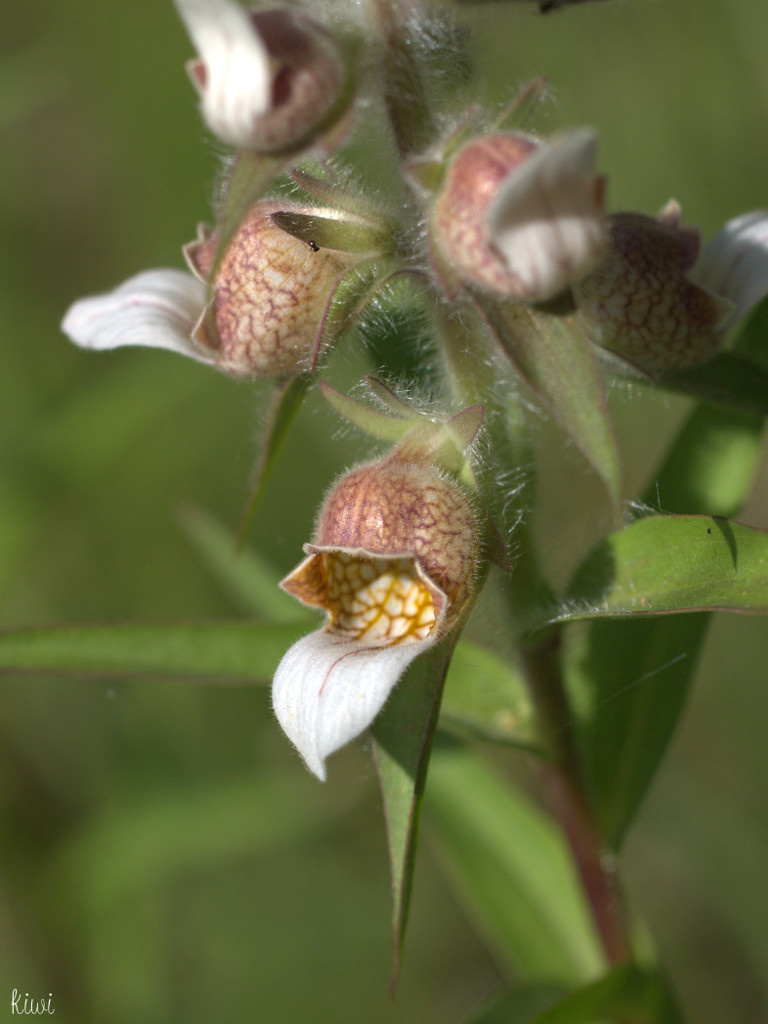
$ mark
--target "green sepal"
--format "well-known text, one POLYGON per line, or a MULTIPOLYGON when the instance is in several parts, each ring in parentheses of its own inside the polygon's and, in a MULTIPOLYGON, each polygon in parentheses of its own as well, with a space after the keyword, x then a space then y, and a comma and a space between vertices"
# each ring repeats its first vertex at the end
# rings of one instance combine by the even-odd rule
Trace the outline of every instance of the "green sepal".
POLYGON ((437 422, 402 402, 383 382, 369 376, 366 381, 374 395, 392 411, 385 414, 341 393, 329 385, 320 382, 321 392, 337 413, 365 432, 381 440, 400 443, 400 454, 428 460, 453 473, 460 473, 465 465, 464 452, 473 442, 482 424, 484 410, 482 406, 473 406, 456 414, 444 423, 437 422))
POLYGON ((339 251, 369 255, 381 253, 387 247, 387 236, 383 231, 367 223, 339 217, 324 216, 319 212, 309 214, 285 210, 273 213, 270 218, 278 227, 307 244, 313 250, 327 248, 339 251))
POLYGON ((413 427, 416 418, 413 414, 411 419, 399 418, 379 411, 346 395, 324 382, 320 382, 320 389, 323 396, 337 413, 360 430, 380 440, 390 442, 399 442, 413 427))
POLYGON ((545 77, 536 77, 526 84, 508 105, 492 123, 489 130, 493 132, 514 132, 524 129, 532 117, 535 111, 549 95, 550 91, 549 83, 545 77))

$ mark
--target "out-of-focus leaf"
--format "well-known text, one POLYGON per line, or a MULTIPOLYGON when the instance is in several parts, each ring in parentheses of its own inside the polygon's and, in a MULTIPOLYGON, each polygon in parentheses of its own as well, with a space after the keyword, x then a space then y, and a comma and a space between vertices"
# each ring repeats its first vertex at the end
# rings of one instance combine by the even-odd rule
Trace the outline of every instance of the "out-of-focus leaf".
POLYGON ((396 985, 399 974, 412 885, 423 791, 438 715, 442 690, 453 647, 449 639, 426 652, 414 662, 392 693, 372 729, 374 755, 383 798, 393 889, 392 932, 394 955, 392 986, 396 985))
POLYGON ((736 353, 722 352, 702 365, 664 376, 657 384, 663 389, 683 393, 728 408, 762 417, 768 416, 768 369, 760 366, 736 353))
POLYGON ((306 622, 280 623, 219 622, 213 623, 142 624, 136 623, 22 630, 0 634, 0 672, 25 672, 120 677, 176 678, 198 682, 251 683, 268 681, 286 649, 306 630, 306 622))
POLYGON ((540 746, 530 694, 521 675, 511 666, 491 651, 463 638, 457 646, 449 669, 441 709, 440 725, 470 732, 493 741, 534 749, 540 746))
POLYGON ((624 1024, 682 1024, 682 1017, 673 1002, 663 981, 657 973, 628 964, 616 968, 602 978, 566 996, 554 1006, 529 1019, 528 1024, 593 1024, 597 1021, 609 1020, 620 1020, 624 1024))
POLYGON ((768 612, 768 532, 723 519, 706 516, 653 516, 637 522, 601 541, 580 566, 565 595, 563 609, 556 617, 558 621, 599 617, 658 614, 687 611, 720 610, 768 612))
POLYGON ((327 820, 330 811, 339 809, 340 801, 332 790, 308 804, 302 797, 303 780, 278 773, 228 780, 201 788, 164 790, 150 795, 143 793, 122 804, 119 811, 108 810, 89 821, 73 833, 52 856, 44 877, 43 890, 61 892, 63 886, 72 893, 74 906, 69 906, 63 914, 65 925, 72 912, 94 915, 108 913, 116 901, 167 882, 170 876, 197 870, 210 871, 227 860, 263 853, 282 843, 296 841, 327 820))
POLYGON ((189 506, 182 511, 181 520, 188 535, 206 564, 232 597, 247 611, 271 621, 296 621, 301 615, 300 605, 277 586, 280 575, 257 550, 237 550, 234 534, 202 509, 189 506))
POLYGON ((661 761, 685 703, 709 621, 706 612, 663 617, 597 621, 567 633, 565 663, 570 691, 577 714, 582 761, 593 797, 594 810, 608 844, 618 849, 661 761))
POLYGON ((593 978, 604 968, 599 945, 565 842, 554 824, 519 792, 470 751, 454 743, 438 743, 433 751, 424 805, 431 835, 436 839, 438 852, 462 902, 505 968, 530 980, 574 984, 593 978))
POLYGON ((247 530, 263 492, 264 488, 297 414, 303 402, 311 382, 311 376, 305 373, 277 385, 272 398, 272 405, 268 416, 266 428, 261 443, 261 454, 255 472, 250 494, 241 517, 238 533, 240 544, 244 541, 247 530))
MULTIPOLYGON (((692 614, 596 621, 567 632, 565 671, 577 716, 581 754, 598 819, 609 844, 618 848, 658 768, 682 710, 708 626, 709 614, 692 614)), ((763 423, 761 416, 704 405, 697 408, 680 431, 646 496, 646 501, 672 513, 703 513, 735 517, 749 492, 760 452, 763 423)), ((757 308, 739 337, 734 351, 764 362, 767 303, 757 308)))
POLYGON ((614 515, 618 519, 622 500, 622 470, 619 449, 601 372, 591 344, 570 315, 555 315, 518 304, 496 304, 484 299, 478 300, 486 319, 514 367, 582 453, 604 483, 614 515))
POLYGON ((708 514, 729 518, 736 515, 751 487, 760 458, 762 419, 751 415, 707 407, 695 411, 681 429, 646 498, 663 512, 688 513, 704 512, 708 514))
POLYGON ((528 1024, 534 1016, 554 1004, 566 994, 564 986, 545 983, 517 985, 495 993, 462 1024, 528 1024))

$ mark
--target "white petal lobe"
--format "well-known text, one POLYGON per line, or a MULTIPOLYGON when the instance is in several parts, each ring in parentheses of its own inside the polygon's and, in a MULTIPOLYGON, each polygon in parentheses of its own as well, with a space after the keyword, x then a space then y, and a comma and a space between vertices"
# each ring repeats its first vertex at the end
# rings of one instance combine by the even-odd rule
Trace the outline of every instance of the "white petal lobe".
POLYGON ((129 279, 111 292, 78 300, 68 310, 62 322, 62 329, 73 342, 84 348, 105 350, 126 346, 143 346, 171 350, 203 362, 212 363, 211 357, 191 342, 191 332, 200 316, 206 302, 206 286, 188 273, 173 269, 160 269, 143 272, 129 279))
POLYGON ((593 131, 582 129, 554 136, 503 182, 488 212, 487 224, 494 244, 509 268, 524 284, 528 301, 543 301, 586 276, 600 257, 605 247, 606 229, 601 190, 595 173, 596 139, 593 131))
POLYGON ((296 747, 313 773, 324 781, 326 758, 362 733, 380 712, 389 694, 408 665, 435 641, 429 640, 375 647, 348 640, 321 629, 299 640, 285 654, 275 674, 272 693, 274 710, 283 730, 296 747))
POLYGON ((724 330, 741 319, 768 294, 768 211, 756 211, 732 219, 716 234, 704 249, 689 277, 698 285, 734 303, 734 311, 724 325, 724 330))
POLYGON ((270 100, 271 76, 267 51, 245 8, 231 0, 175 0, 178 10, 205 67, 205 84, 202 90, 202 111, 207 124, 222 140, 236 147, 247 147, 253 139, 254 121, 268 111, 270 100))

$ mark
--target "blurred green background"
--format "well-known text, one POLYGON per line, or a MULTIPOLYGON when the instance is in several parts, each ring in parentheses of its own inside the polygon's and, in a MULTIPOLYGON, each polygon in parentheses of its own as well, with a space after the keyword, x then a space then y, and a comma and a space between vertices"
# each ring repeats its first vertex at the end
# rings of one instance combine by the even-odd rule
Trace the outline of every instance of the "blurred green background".
MULTIPOLYGON (((208 688, 124 680, 54 680, 22 675, 0 679, 0 1019, 5 1019, 13 989, 51 998, 59 1023, 116 1022, 460 1022, 501 976, 439 870, 427 827, 420 856, 404 970, 396 1002, 389 998, 389 883, 379 799, 371 762, 356 748, 338 755, 324 787, 307 774, 272 720, 266 689, 208 688)), ((0 378, 0 627, 133 619, 205 619, 247 615, 248 603, 208 566, 188 524, 197 509, 233 530, 242 510, 256 453, 263 393, 166 353, 137 350, 95 355, 75 350, 58 331, 62 314, 74 297, 107 289, 143 268, 181 265, 179 248, 207 218, 218 153, 202 129, 183 64, 192 51, 169 0, 0 1, 0 304, 3 368, 0 378)), ((768 8, 764 0, 610 0, 540 17, 531 3, 488 3, 466 13, 479 27, 475 45, 484 99, 498 102, 533 75, 546 74, 555 88, 537 126, 596 125, 612 208, 655 211, 674 195, 708 237, 731 215, 768 204, 768 8)), ((686 717, 628 844, 626 874, 633 905, 650 924, 689 1018, 703 1024, 768 1022, 768 629, 762 619, 716 617, 686 717)), ((337 435, 333 417, 312 398, 304 411, 252 530, 250 542, 274 563, 276 578, 296 562, 324 489, 336 471, 360 457, 357 438, 337 435)), ((614 397, 637 494, 688 405, 682 400, 623 392, 614 397)), ((553 574, 562 574, 585 538, 566 521, 585 472, 569 462, 545 483, 553 574)), ((768 472, 765 463, 743 521, 768 527, 768 472)), ((360 360, 343 348, 334 358, 334 382, 342 385, 360 375, 360 360)))

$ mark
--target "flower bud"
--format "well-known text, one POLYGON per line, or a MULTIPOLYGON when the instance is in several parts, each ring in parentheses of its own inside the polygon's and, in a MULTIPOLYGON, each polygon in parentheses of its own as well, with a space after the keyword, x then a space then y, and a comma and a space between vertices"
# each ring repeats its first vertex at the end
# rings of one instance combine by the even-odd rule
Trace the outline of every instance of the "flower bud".
POLYGON ((213 295, 192 333, 193 340, 212 354, 218 367, 237 376, 269 376, 312 368, 323 346, 330 340, 325 330, 329 304, 341 276, 352 262, 349 253, 309 244, 286 232, 273 221, 272 215, 289 209, 306 212, 272 200, 257 201, 236 229, 214 269, 220 235, 201 227, 199 240, 185 247, 185 255, 196 276, 210 284, 213 295))
POLYGON ((493 134, 468 142, 452 160, 432 214, 433 257, 439 277, 449 279, 454 277, 506 298, 531 303, 546 301, 587 274, 603 251, 605 236, 603 205, 604 179, 595 173, 595 139, 590 131, 574 131, 542 143, 520 134, 493 134))
POLYGON ((232 0, 177 0, 177 7, 201 56, 187 64, 191 79, 201 95, 203 116, 211 130, 230 145, 269 153, 291 151, 310 143, 321 130, 342 94, 345 76, 337 48, 325 28, 300 10, 268 9, 250 13, 232 0))
POLYGON ((349 472, 332 490, 322 509, 313 543, 305 546, 308 557, 280 585, 306 605, 325 609, 328 618, 324 628, 298 641, 283 657, 274 679, 273 702, 279 721, 313 772, 323 779, 325 758, 370 726, 408 663, 457 624, 471 593, 479 546, 479 533, 473 505, 461 487, 431 464, 407 460, 398 448, 391 456, 349 472))
POLYGON ((610 217, 609 244, 603 260, 573 291, 582 322, 594 342, 615 352, 653 378, 703 362, 715 353, 719 340, 719 330, 733 308, 730 302, 692 283, 687 276, 697 259, 700 246, 699 233, 694 229, 679 227, 679 206, 671 202, 658 219, 636 213, 620 213, 610 217))

